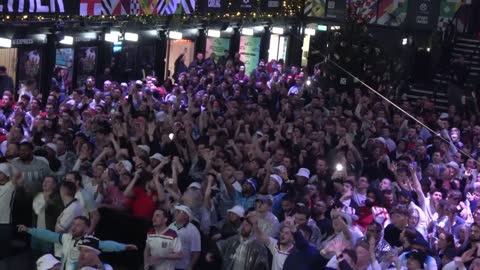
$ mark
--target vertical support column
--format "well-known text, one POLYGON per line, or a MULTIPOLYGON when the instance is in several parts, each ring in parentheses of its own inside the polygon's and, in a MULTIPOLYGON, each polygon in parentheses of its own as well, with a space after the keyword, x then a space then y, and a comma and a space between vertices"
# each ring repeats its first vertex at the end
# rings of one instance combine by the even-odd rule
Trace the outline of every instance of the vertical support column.
POLYGON ((287 60, 287 65, 292 66, 292 65, 299 66, 301 65, 301 61, 303 42, 303 33, 302 29, 303 28, 298 25, 294 25, 291 29, 290 40, 289 48, 287 57, 288 61, 287 60))
POLYGON ((159 79, 159 83, 163 83, 165 78, 166 55, 167 49, 167 38, 166 33, 163 29, 158 32, 158 38, 155 43, 155 56, 156 54, 155 63, 155 71, 159 79))
POLYGON ((44 49, 44 60, 42 64, 41 81, 38 86, 41 91, 42 97, 42 102, 44 103, 46 102, 51 89, 51 80, 54 71, 56 58, 56 36, 50 33, 47 37, 47 43, 44 49))
POLYGON ((268 26, 266 26, 264 32, 261 37, 260 50, 260 59, 264 59, 267 63, 268 62, 272 59, 268 59, 270 43, 270 38, 271 34, 270 29, 268 26))
MULTIPOLYGON (((206 36, 205 29, 203 28, 201 29, 199 29, 199 33, 195 41, 195 55, 198 51, 199 52, 205 53, 206 45, 206 36)), ((205 57, 207 57, 206 55, 205 57)))

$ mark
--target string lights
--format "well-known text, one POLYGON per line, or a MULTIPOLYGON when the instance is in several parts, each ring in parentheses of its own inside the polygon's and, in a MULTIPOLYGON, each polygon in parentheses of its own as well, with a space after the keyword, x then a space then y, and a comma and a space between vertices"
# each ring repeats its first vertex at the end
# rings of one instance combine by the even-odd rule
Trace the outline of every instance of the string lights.
POLYGON ((219 11, 218 13, 207 12, 203 14, 200 10, 201 8, 197 6, 197 11, 193 14, 181 14, 167 15, 145 14, 113 15, 86 16, 74 15, 8 15, 1 18, 1 22, 12 22, 16 21, 33 22, 45 22, 62 20, 67 21, 89 21, 93 22, 126 20, 136 22, 143 24, 156 24, 164 22, 165 20, 169 18, 185 20, 206 20, 233 19, 258 19, 278 17, 295 17, 301 15, 303 11, 304 0, 285 0, 281 1, 282 7, 280 11, 274 12, 269 12, 264 10, 264 0, 252 0, 254 8, 248 11, 243 12, 239 11, 231 11, 234 9, 230 0, 224 12, 219 11))

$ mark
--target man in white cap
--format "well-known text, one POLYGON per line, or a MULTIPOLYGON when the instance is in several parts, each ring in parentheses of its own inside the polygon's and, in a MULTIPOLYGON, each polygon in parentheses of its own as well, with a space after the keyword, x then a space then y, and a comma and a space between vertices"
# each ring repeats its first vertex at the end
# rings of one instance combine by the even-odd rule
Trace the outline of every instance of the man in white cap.
POLYGON ((0 163, 0 244, 0 259, 8 256, 11 250, 10 247, 10 242, 12 239, 14 231, 14 227, 12 225, 12 209, 14 198, 15 191, 16 187, 21 183, 12 177, 12 169, 10 163, 0 163))
POLYGON ((101 252, 100 247, 100 243, 99 239, 93 236, 84 236, 79 240, 77 244, 80 252, 78 260, 77 269, 82 270, 114 270, 110 265, 102 263, 99 257, 101 252))
POLYGON ((60 270, 61 264, 61 262, 52 255, 50 254, 46 254, 38 259, 36 263, 37 267, 37 270, 60 270))
POLYGON ((146 245, 144 252, 144 264, 145 270, 147 270, 151 267, 156 270, 174 270, 177 261, 182 258, 182 247, 180 239, 175 231, 167 227, 168 217, 168 212, 163 209, 157 209, 154 213, 152 220, 153 228, 147 235, 146 245))
POLYGON ((282 199, 285 194, 286 193, 281 192, 281 189, 284 181, 283 180, 278 174, 271 174, 269 178, 269 181, 267 189, 269 195, 273 196, 272 211, 276 216, 279 216, 281 212, 281 203, 282 199))
POLYGON ((300 168, 297 173, 296 176, 296 180, 295 182, 297 186, 306 186, 310 177, 310 170, 306 168, 300 168))
POLYGON ((234 235, 238 233, 238 229, 239 230, 242 223, 242 218, 243 218, 245 214, 245 209, 241 206, 237 205, 227 210, 227 218, 222 226, 220 230, 217 234, 213 235, 212 240, 217 241, 215 240, 225 239, 234 235))
POLYGON ((176 232, 181 241, 183 257, 175 264, 175 269, 182 270, 190 270, 194 269, 199 259, 201 250, 201 244, 200 233, 198 229, 190 222, 192 219, 192 213, 191 209, 187 206, 183 205, 179 205, 175 207, 175 220, 168 228, 176 232))

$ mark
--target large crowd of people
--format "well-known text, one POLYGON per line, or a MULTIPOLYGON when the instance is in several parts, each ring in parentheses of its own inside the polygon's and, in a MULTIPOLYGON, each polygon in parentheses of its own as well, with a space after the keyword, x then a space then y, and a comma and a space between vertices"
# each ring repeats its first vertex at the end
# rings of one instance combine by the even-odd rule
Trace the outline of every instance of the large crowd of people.
MULTIPOLYGON (((159 270, 215 269, 234 270, 348 269, 363 270, 396 269, 480 269, 480 186, 477 166, 480 150, 480 124, 477 116, 460 113, 454 105, 446 112, 436 113, 428 98, 412 102, 401 97, 395 101, 405 110, 434 130, 434 134, 355 81, 347 84, 325 63, 317 64, 311 74, 296 66, 286 67, 282 60, 260 61, 251 74, 247 74, 238 53, 232 57, 227 52, 217 60, 198 53, 191 64, 177 63, 174 78, 161 83, 152 75, 133 82, 102 81, 100 90, 94 77, 87 78, 84 87, 68 92, 58 75, 44 105, 33 82, 27 83, 16 99, 14 91, 6 86, 1 89, 0 184, 0 257, 8 261, 20 239, 27 243, 38 270, 57 269, 111 269, 115 263, 105 259, 101 252, 136 253, 140 258, 139 268, 159 270), (130 242, 110 231, 122 229, 136 235, 130 242), (112 221, 115 217, 135 219, 128 228, 112 221)), ((359 77, 381 93, 387 93, 394 82, 388 70, 365 64, 358 67, 359 77)))

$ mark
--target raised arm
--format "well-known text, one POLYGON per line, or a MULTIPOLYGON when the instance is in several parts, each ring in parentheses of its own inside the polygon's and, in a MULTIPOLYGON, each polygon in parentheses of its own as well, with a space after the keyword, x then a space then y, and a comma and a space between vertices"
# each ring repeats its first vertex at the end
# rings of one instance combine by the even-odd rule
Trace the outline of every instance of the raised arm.
POLYGON ((140 171, 137 171, 134 176, 134 177, 127 187, 123 192, 125 196, 132 197, 136 195, 133 193, 133 189, 140 175, 140 171))

